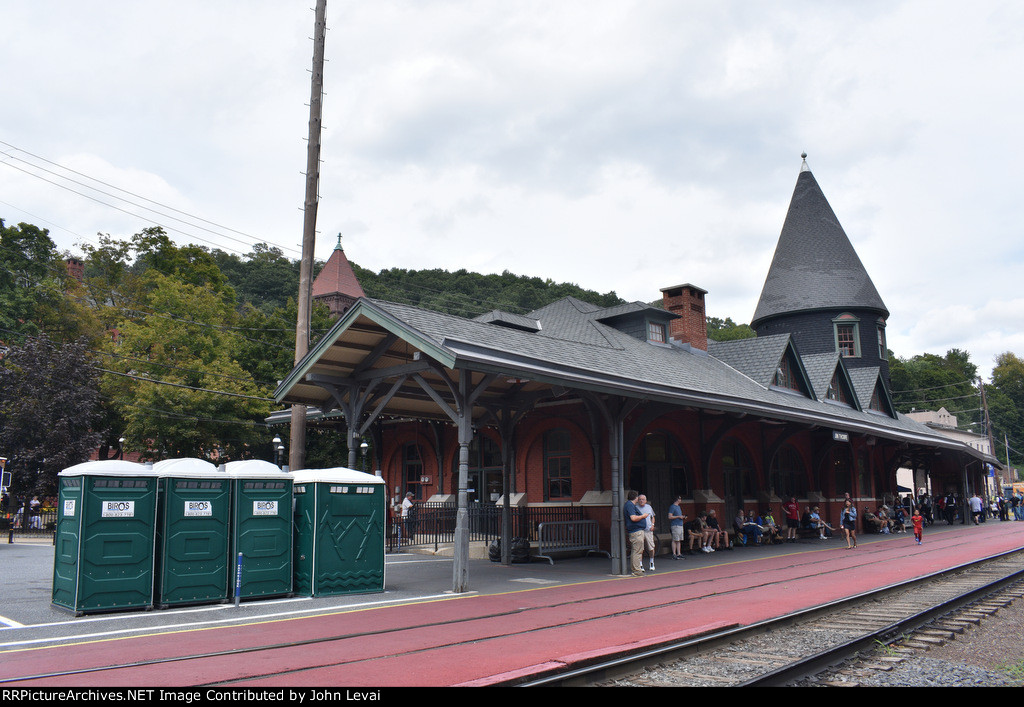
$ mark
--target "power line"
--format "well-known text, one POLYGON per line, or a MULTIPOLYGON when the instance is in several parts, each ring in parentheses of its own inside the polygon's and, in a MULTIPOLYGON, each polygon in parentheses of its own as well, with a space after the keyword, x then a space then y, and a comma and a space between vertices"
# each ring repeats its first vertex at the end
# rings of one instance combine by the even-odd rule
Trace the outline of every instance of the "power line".
MULTIPOLYGON (((248 247, 255 243, 263 242, 291 252, 300 252, 295 248, 282 246, 206 219, 113 185, 30 152, 0 139, 0 144, 50 165, 146 203, 140 203, 72 178, 28 161, 8 152, 2 153, 8 157, 32 168, 92 191, 144 210, 220 237, 244 244, 248 247), (147 203, 185 217, 191 221, 164 212, 146 205, 147 203), (216 231, 200 224, 206 224, 226 233, 216 231), (243 236, 246 240, 233 237, 229 233, 243 236)), ((139 218, 143 217, 97 199, 93 197, 52 181, 30 171, 16 166, 7 162, 3 162, 8 166, 31 176, 107 206, 139 218)), ((181 231, 176 231, 185 235, 191 235, 181 231)))
POLYGON ((277 402, 272 398, 268 398, 215 390, 166 381, 128 374, 93 366, 94 370, 143 382, 188 389, 199 392, 203 392, 234 397, 270 402, 277 402))

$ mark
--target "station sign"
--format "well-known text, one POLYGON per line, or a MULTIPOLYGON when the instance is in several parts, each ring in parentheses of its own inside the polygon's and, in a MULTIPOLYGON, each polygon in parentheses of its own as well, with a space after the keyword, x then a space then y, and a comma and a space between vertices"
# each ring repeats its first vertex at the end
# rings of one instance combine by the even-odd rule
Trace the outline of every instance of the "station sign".
POLYGON ((850 442, 850 437, 848 432, 833 431, 832 434, 833 440, 837 442, 850 442))

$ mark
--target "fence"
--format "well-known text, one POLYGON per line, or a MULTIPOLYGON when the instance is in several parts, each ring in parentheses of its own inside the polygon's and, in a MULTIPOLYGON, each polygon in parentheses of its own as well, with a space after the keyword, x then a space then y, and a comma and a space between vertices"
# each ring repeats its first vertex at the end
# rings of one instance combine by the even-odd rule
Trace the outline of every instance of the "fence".
POLYGON ((40 538, 48 539, 52 541, 57 519, 57 510, 50 508, 43 508, 35 514, 23 508, 19 508, 15 511, 4 513, 0 518, 0 531, 5 535, 8 542, 14 542, 19 539, 40 538))
POLYGON ((551 565, 555 563, 550 553, 599 553, 610 557, 609 553, 600 549, 598 536, 599 530, 597 522, 592 520, 576 520, 574 521, 548 522, 540 524, 538 530, 538 558, 547 559, 551 565))
MULTIPOLYGON (((422 503, 414 504, 407 519, 397 518, 393 519, 388 539, 388 549, 393 550, 399 547, 433 545, 436 549, 439 545, 453 543, 457 512, 456 503, 422 503)), ((584 520, 583 508, 571 506, 554 506, 550 507, 522 507, 510 509, 511 538, 524 538, 532 542, 538 540, 538 527, 543 523, 584 520)), ((503 506, 474 503, 468 507, 468 521, 470 540, 488 542, 501 536, 503 506)))

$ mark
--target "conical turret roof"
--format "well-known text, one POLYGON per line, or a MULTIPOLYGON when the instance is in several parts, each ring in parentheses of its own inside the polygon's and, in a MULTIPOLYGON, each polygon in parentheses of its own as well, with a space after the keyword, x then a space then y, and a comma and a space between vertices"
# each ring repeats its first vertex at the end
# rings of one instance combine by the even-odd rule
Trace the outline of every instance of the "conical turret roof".
POLYGON ((755 329, 759 322, 783 315, 830 309, 875 310, 887 319, 888 311, 836 216, 805 161, 802 166, 771 265, 752 322, 755 329))

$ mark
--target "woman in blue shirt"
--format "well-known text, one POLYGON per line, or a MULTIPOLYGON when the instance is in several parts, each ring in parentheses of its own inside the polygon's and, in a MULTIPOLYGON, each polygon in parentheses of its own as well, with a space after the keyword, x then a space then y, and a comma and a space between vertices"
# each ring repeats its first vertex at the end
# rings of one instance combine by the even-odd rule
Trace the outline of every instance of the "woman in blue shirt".
POLYGON ((849 550, 857 546, 856 535, 856 527, 857 511, 851 500, 847 498, 842 514, 842 520, 841 524, 846 536, 849 550))

